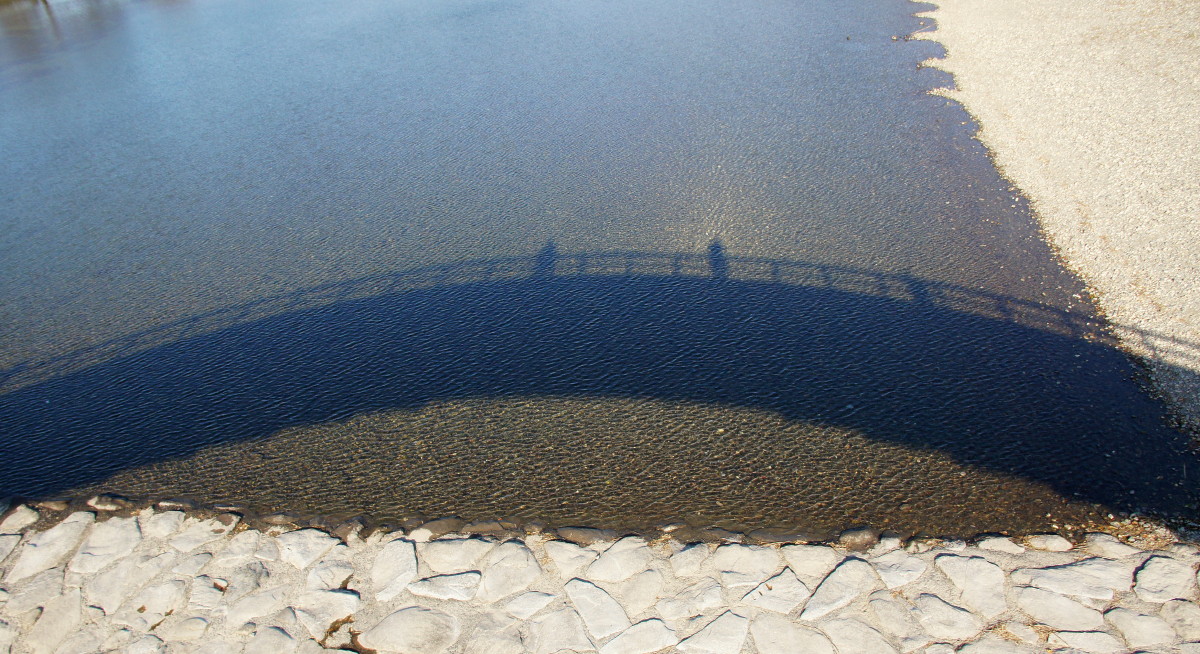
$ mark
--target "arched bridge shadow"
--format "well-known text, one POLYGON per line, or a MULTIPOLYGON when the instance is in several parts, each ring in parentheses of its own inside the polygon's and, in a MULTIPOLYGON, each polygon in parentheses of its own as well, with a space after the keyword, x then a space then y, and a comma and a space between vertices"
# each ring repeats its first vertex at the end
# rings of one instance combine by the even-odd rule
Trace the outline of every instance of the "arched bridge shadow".
POLYGON ((1194 510, 1195 490, 1186 477, 1200 472, 1186 436, 1164 426, 1162 407, 1134 384, 1130 364, 1094 316, 909 277, 805 263, 729 256, 718 243, 704 253, 559 253, 551 245, 536 255, 451 264, 333 284, 215 312, 8 373, 8 392, 0 396, 0 421, 7 441, 0 462, 0 492, 37 496, 97 482, 123 469, 189 455, 206 446, 265 437, 287 427, 343 419, 354 415, 463 398, 578 397, 647 398, 769 410, 785 418, 852 429, 880 441, 945 453, 966 464, 1042 483, 1062 494, 1114 508, 1183 516, 1194 510))

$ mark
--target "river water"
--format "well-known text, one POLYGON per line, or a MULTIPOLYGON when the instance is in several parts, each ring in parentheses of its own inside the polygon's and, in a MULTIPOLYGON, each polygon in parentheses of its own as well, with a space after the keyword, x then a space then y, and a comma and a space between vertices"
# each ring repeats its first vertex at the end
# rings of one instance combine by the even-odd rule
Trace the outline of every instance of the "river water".
POLYGON ((1194 513, 1196 459, 1095 316, 1082 285, 1055 260, 1026 204, 996 172, 962 109, 928 91, 953 81, 920 64, 940 49, 904 36, 929 26, 908 2, 673 0, 653 2, 202 0, 10 0, 0 4, 0 402, 0 493, 41 496, 104 490, 333 515, 510 517, 633 528, 676 520, 741 528, 777 526, 824 532, 858 524, 934 533, 1043 529, 1134 509, 1175 516, 1194 513))

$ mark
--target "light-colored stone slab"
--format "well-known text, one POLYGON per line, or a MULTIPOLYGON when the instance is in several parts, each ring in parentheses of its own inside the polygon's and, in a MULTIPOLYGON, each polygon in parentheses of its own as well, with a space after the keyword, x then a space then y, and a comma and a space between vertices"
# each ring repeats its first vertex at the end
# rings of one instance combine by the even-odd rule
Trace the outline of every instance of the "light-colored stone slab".
POLYGON ((1020 587, 1013 590, 1015 600, 1018 607, 1036 621, 1056 629, 1066 631, 1089 631, 1103 628, 1104 624, 1101 614, 1097 611, 1056 593, 1033 587, 1020 587))
POLYGON ((446 574, 480 570, 480 562, 496 545, 478 538, 453 538, 422 543, 418 549, 418 558, 434 572, 440 574, 446 574))
POLYGON ((154 577, 172 565, 176 556, 170 552, 156 556, 134 555, 120 560, 114 565, 99 573, 85 584, 84 589, 87 599, 92 605, 100 607, 106 614, 113 615, 124 601, 154 577))
POLYGON ((1104 613, 1105 620, 1114 627, 1130 647, 1139 648, 1157 645, 1172 644, 1178 640, 1178 636, 1172 627, 1160 617, 1145 614, 1126 608, 1118 607, 1104 613))
POLYGON ((925 561, 900 549, 895 549, 881 556, 874 558, 870 562, 887 588, 899 588, 915 581, 921 577, 929 567, 925 561))
POLYGON ((662 573, 655 569, 649 569, 634 575, 617 586, 616 593, 622 605, 630 616, 638 616, 655 604, 662 595, 665 582, 662 573))
POLYGON ((902 598, 894 596, 890 591, 877 591, 870 596, 868 606, 875 619, 875 624, 879 625, 883 632, 900 643, 900 651, 906 653, 922 648, 931 643, 933 639, 928 635, 918 621, 918 612, 902 598))
POLYGON ((190 552, 201 546, 223 538, 229 534, 231 527, 216 519, 203 519, 187 518, 184 522, 182 529, 178 534, 170 538, 169 545, 180 552, 190 552))
POLYGON ((1076 631, 1060 631, 1050 635, 1047 642, 1051 645, 1067 647, 1091 654, 1115 654, 1126 650, 1124 645, 1112 635, 1104 632, 1076 631))
POLYGON ((979 618, 963 608, 952 605, 936 595, 926 593, 917 596, 913 601, 917 611, 919 622, 928 634, 937 639, 953 641, 962 641, 969 640, 979 633, 984 625, 979 618))
POLYGON ((1119 559, 1142 553, 1140 549, 1123 543, 1110 534, 1100 533, 1090 533, 1085 536, 1084 549, 1094 555, 1112 559, 1119 559))
POLYGON ((702 566, 711 554, 711 547, 704 543, 695 543, 686 546, 671 556, 670 563, 673 574, 677 577, 693 577, 702 574, 702 566))
POLYGON ((415 654, 440 654, 450 648, 459 638, 460 630, 457 618, 445 613, 425 607, 414 606, 402 609, 390 614, 360 635, 358 640, 364 647, 382 652, 401 652, 415 654))
POLYGON ((1200 607, 1196 603, 1183 600, 1172 600, 1162 604, 1160 615, 1177 633, 1183 641, 1200 641, 1200 607))
POLYGON ((182 609, 186 601, 187 585, 183 580, 174 579, 150 584, 134 595, 111 620, 114 624, 128 626, 137 632, 148 632, 162 622, 166 617, 182 609))
POLYGON ((872 566, 863 560, 852 557, 846 559, 833 570, 819 585, 806 605, 800 617, 805 620, 817 620, 853 602, 858 598, 881 588, 882 583, 872 566))
POLYGON ((1151 557, 1136 571, 1134 589, 1137 596, 1144 601, 1157 603, 1161 603, 1176 599, 1194 600, 1196 593, 1196 572, 1192 565, 1167 556, 1156 555, 1151 557))
POLYGON ((201 617, 190 617, 165 626, 156 632, 167 642, 191 642, 203 638, 209 626, 208 620, 201 617))
POLYGON ((47 603, 34 625, 22 640, 25 648, 31 654, 50 654, 55 652, 60 643, 68 636, 76 632, 82 620, 82 598, 79 589, 71 589, 47 603))
POLYGON ((745 595, 741 601, 755 607, 785 614, 790 613, 807 600, 811 596, 812 592, 795 574, 790 568, 785 567, 782 572, 766 580, 745 595))
POLYGON ((0 563, 3 563, 10 553, 14 551, 21 540, 22 536, 18 534, 8 534, 6 535, 0 535, 0 563))
POLYGON ((277 537, 275 541, 279 548, 280 560, 293 566, 298 569, 304 569, 323 557, 331 549, 341 541, 317 529, 302 529, 283 534, 277 537))
POLYGON ((584 630, 580 617, 573 609, 565 608, 530 620, 529 626, 530 638, 530 649, 533 654, 556 654, 560 652, 586 652, 594 649, 584 630))
POLYGON ((417 577, 418 569, 414 543, 401 537, 386 543, 375 558, 371 571, 371 585, 377 600, 385 602, 392 600, 406 589, 409 584, 417 577))
POLYGON ((254 557, 260 546, 260 533, 255 530, 248 530, 233 536, 215 555, 212 564, 215 568, 225 568, 242 564, 254 557))
POLYGON ((535 591, 530 591, 517 596, 506 603, 503 609, 509 614, 523 620, 529 618, 544 608, 557 597, 552 594, 535 591))
POLYGON ((584 576, 588 579, 603 582, 621 582, 646 569, 654 557, 644 539, 637 537, 628 537, 620 539, 602 553, 597 558, 588 568, 584 576))
POLYGON ((848 618, 823 621, 817 626, 830 638, 839 654, 898 654, 897 650, 886 640, 882 634, 873 627, 859 620, 848 618))
POLYGON ((557 569, 561 577, 566 578, 572 577, 581 569, 593 561, 599 555, 596 551, 565 541, 549 541, 543 544, 544 550, 557 569))
POLYGON ((769 547, 739 544, 725 544, 718 547, 709 559, 715 576, 722 586, 728 589, 752 588, 776 573, 782 565, 778 551, 769 547))
POLYGON ((1005 597, 1005 575, 1000 568, 982 557, 951 554, 943 554, 935 557, 935 565, 948 577, 961 593, 962 602, 969 608, 981 614, 984 619, 991 620, 1008 609, 1005 597))
POLYGON ((1029 548, 1037 550, 1055 552, 1065 552, 1073 549, 1073 545, 1070 541, 1063 537, 1055 534, 1038 534, 1029 536, 1025 539, 1025 543, 1029 548))
POLYGON ((131 553, 141 541, 141 532, 136 518, 124 518, 116 517, 95 525, 86 539, 68 565, 70 571, 83 574, 89 574, 97 572, 118 559, 131 553))
POLYGON ((20 547, 18 557, 6 577, 7 582, 14 583, 60 565, 74 552, 95 520, 95 514, 88 512, 76 512, 57 525, 44 532, 34 535, 20 547))
POLYGON ((183 526, 187 516, 183 511, 173 511, 159 512, 147 511, 139 514, 139 524, 144 538, 160 539, 165 540, 177 533, 183 526))
POLYGON ((566 593, 593 638, 602 639, 626 629, 631 625, 626 613, 619 603, 604 590, 589 581, 577 578, 569 581, 564 585, 566 593))
POLYGON ((3 608, 3 612, 16 616, 42 606, 63 592, 64 568, 54 568, 39 573, 18 586, 12 592, 3 608))
POLYGON ((1023 644, 1005 640, 993 635, 988 635, 967 644, 958 649, 958 654, 1041 654, 1045 652, 1044 648, 1034 648, 1023 644))
POLYGON ((21 505, 16 508, 0 522, 0 534, 18 534, 27 527, 37 522, 40 518, 39 513, 34 509, 25 505, 21 505))
POLYGON ((749 620, 744 616, 730 611, 726 611, 694 634, 680 642, 677 649, 682 652, 696 652, 708 654, 736 654, 741 652, 749 627, 749 620))
POLYGON ((296 650, 297 642, 286 630, 276 626, 265 626, 257 629, 243 650, 244 654, 290 654, 296 650))
POLYGON ((674 596, 659 600, 656 604, 656 608, 661 616, 668 620, 682 620, 701 615, 722 605, 722 595, 720 585, 713 579, 703 579, 689 586, 674 596))
POLYGON ((783 616, 771 613, 763 613, 752 620, 749 630, 755 646, 759 654, 837 654, 828 638, 818 631, 801 626, 783 616))
POLYGON ((648 619, 633 625, 603 645, 599 650, 600 654, 647 654, 675 646, 679 642, 673 631, 659 619, 648 619))
POLYGON ((977 547, 983 550, 1000 552, 1008 554, 1017 555, 1021 554, 1025 552, 1025 548, 1009 538, 1001 536, 995 536, 982 539, 977 543, 977 547))
POLYGON ((311 591, 330 590, 336 590, 342 588, 354 573, 354 568, 345 545, 339 545, 334 547, 326 557, 311 567, 305 577, 304 588, 311 591))
POLYGON ((437 599, 446 600, 467 601, 473 599, 477 593, 481 577, 480 573, 472 571, 453 574, 439 575, 423 579, 410 584, 409 591, 415 595, 437 599))
POLYGON ((499 545, 490 553, 484 566, 479 589, 476 599, 480 602, 491 603, 525 590, 541 576, 542 570, 531 550, 522 543, 515 541, 509 541, 499 545))
POLYGON ((255 618, 271 614, 284 608, 287 588, 283 586, 277 586, 266 590, 248 595, 231 604, 226 614, 226 627, 235 629, 255 618))
POLYGON ((784 545, 780 550, 787 564, 798 576, 808 579, 817 578, 824 579, 843 558, 832 547, 815 545, 784 545))
POLYGON ((301 594, 292 605, 297 619, 311 638, 321 641, 333 623, 346 619, 358 610, 360 603, 359 595, 353 591, 343 590, 310 590, 301 594))

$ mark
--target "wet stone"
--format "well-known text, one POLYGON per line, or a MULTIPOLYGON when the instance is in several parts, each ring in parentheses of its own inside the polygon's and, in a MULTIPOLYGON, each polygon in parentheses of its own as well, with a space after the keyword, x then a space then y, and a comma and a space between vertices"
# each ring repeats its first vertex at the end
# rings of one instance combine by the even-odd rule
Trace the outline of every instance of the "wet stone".
POLYGON ((857 528, 844 531, 838 536, 838 544, 842 547, 855 552, 864 552, 874 546, 879 542, 880 534, 878 530, 870 528, 857 528))
POLYGON ((561 527, 556 530, 557 535, 561 538, 581 546, 589 546, 598 543, 612 541, 617 538, 617 533, 611 530, 580 527, 561 527))
POLYGON ((466 523, 462 520, 457 518, 449 517, 435 520, 428 522, 413 530, 409 535, 409 540, 422 543, 432 541, 448 534, 458 532, 466 523))

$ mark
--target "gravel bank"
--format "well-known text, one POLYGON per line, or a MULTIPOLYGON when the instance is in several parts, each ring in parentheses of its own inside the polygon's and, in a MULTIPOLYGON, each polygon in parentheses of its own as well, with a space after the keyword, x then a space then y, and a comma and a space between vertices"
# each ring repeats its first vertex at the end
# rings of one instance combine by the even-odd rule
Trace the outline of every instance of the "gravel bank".
POLYGON ((1195 654, 1200 651, 1200 609, 1197 584, 1200 547, 1178 542, 1147 551, 1105 534, 1091 534, 1078 546, 1057 535, 979 538, 978 542, 884 539, 864 530, 844 535, 841 546, 804 544, 684 543, 669 537, 652 540, 585 529, 486 538, 445 531, 446 519, 402 532, 302 528, 250 528, 235 514, 197 515, 175 510, 74 511, 50 522, 28 506, 16 506, 0 523, 0 652, 248 652, 538 653, 599 651, 603 654, 646 654, 656 651, 838 654, 1100 652, 1150 651, 1195 654))
POLYGON ((944 95, 962 103, 981 125, 980 135, 1005 175, 1030 197, 1046 232, 1069 266, 1081 273, 1128 349, 1146 361, 1155 385, 1194 429, 1200 424, 1200 261, 1200 223, 1196 213, 1200 195, 1200 4, 1183 0, 1124 1, 940 0, 927 16, 936 20, 936 29, 915 36, 940 42, 948 50, 945 58, 926 63, 954 74, 957 87, 944 95))

